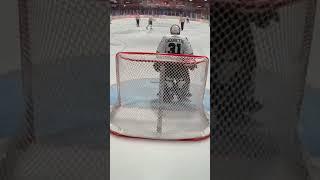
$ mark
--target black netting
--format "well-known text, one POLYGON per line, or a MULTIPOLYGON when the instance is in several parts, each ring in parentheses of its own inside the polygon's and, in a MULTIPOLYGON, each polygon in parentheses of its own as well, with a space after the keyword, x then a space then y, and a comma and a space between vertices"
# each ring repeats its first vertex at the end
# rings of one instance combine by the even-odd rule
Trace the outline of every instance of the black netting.
MULTIPOLYGON (((109 66, 109 22, 108 1, 96 0, 89 1, 85 0, 19 0, 18 4, 20 24, 19 26, 20 34, 21 65, 24 105, 18 124, 19 130, 11 136, 0 153, 0 180, 22 180, 53 179, 57 180, 72 179, 108 179, 109 175, 108 148, 109 127, 107 119, 108 112, 109 66)), ((15 113, 20 114, 19 109, 15 113)))
POLYGON ((244 180, 253 179, 268 179, 277 180, 292 179, 308 179, 308 172, 306 166, 307 160, 304 155, 297 133, 300 106, 302 99, 311 40, 316 2, 311 0, 258 0, 254 1, 219 0, 211 2, 211 14, 210 18, 211 28, 211 90, 212 116, 211 120, 212 130, 212 172, 213 179, 221 180, 228 179, 244 180))

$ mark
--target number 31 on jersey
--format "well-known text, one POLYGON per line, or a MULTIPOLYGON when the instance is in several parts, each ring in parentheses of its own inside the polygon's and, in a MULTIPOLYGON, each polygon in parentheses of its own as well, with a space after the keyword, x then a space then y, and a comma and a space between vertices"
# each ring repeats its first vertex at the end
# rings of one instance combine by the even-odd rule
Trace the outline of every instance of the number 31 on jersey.
POLYGON ((168 53, 179 54, 181 54, 181 44, 179 43, 169 43, 168 45, 169 49, 168 53))

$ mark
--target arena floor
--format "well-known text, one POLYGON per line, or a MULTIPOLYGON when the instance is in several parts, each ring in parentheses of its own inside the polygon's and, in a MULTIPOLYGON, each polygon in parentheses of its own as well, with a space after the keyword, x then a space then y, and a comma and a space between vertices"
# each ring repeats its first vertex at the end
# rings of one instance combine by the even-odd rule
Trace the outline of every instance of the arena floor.
MULTIPOLYGON (((111 136, 110 152, 111 162, 111 180, 133 179, 174 180, 192 180, 197 179, 206 180, 210 180, 210 140, 208 139, 198 142, 164 142, 143 140, 129 139, 111 136), (126 172, 122 172, 125 168, 126 172)), ((119 19, 111 21, 110 30, 110 45, 111 53, 110 51, 111 67, 110 66, 111 77, 110 85, 116 84, 115 71, 115 56, 117 52, 125 51, 146 52, 155 52, 162 36, 169 34, 169 29, 172 24, 179 24, 178 20, 170 19, 157 19, 154 23, 153 30, 146 30, 147 19, 142 19, 140 28, 137 28, 134 19, 119 19)), ((197 22, 192 22, 186 25, 185 30, 181 33, 190 40, 195 55, 207 56, 210 59, 210 28, 207 23, 197 22)), ((207 84, 208 89, 211 81, 208 73, 207 84)), ((206 96, 208 101, 210 96, 206 96)))

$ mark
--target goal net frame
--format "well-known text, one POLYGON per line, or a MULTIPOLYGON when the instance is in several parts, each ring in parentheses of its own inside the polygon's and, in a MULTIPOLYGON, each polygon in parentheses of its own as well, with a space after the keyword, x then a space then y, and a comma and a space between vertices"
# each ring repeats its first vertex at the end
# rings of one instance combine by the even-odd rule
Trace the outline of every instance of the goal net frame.
MULTIPOLYGON (((206 84, 209 65, 209 58, 205 56, 192 55, 184 54, 160 53, 148 52, 118 52, 116 55, 116 78, 117 84, 116 82, 117 94, 117 106, 111 105, 110 110, 115 107, 119 107, 122 105, 121 94, 121 84, 120 86, 121 78, 120 69, 119 65, 120 61, 126 61, 148 63, 158 63, 173 62, 179 64, 197 65, 205 62, 205 70, 203 80, 204 78, 204 82, 201 94, 202 94, 202 108, 203 106, 203 100, 206 88, 206 84), (124 57, 120 55, 141 55, 141 56, 145 55, 154 56, 158 58, 142 59, 124 57)), ((110 130, 111 134, 119 136, 131 138, 152 139, 160 140, 189 141, 197 141, 207 139, 210 135, 210 112, 205 112, 205 117, 208 121, 208 126, 205 131, 201 135, 194 137, 180 138, 182 137, 176 138, 170 138, 162 137, 161 132, 162 134, 162 113, 163 97, 163 86, 161 82, 161 77, 163 73, 160 72, 159 80, 158 85, 159 83, 159 101, 160 103, 158 111, 157 127, 155 127, 156 131, 157 131, 158 135, 157 137, 143 137, 139 136, 129 135, 120 131, 115 130, 114 126, 112 124, 112 120, 110 120, 110 130)))

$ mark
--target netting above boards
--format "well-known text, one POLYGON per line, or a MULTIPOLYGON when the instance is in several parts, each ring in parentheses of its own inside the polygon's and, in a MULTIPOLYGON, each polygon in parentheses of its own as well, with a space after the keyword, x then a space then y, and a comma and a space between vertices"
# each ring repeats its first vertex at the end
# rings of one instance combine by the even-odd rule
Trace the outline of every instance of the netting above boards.
POLYGON ((18 0, 19 20, 22 78, 24 107, 23 112, 18 112, 20 119, 15 138, 10 136, 4 158, 0 160, 0 180, 7 180, 68 180, 73 179, 82 180, 87 179, 104 180, 109 178, 108 144, 109 128, 107 123, 108 97, 108 91, 109 87, 106 83, 108 78, 109 38, 108 27, 109 9, 107 0, 61 0, 57 1, 47 0, 18 0))
POLYGON ((211 128, 213 132, 211 137, 212 145, 213 175, 214 179, 269 179, 278 180, 289 179, 293 180, 297 179, 301 180, 309 178, 307 163, 297 132, 300 108, 302 99, 311 40, 312 36, 315 7, 316 1, 306 0, 255 0, 250 1, 230 0, 212 1, 210 6, 211 14, 210 18, 211 28, 211 85, 210 89, 211 97, 211 128))

